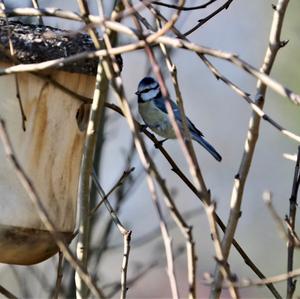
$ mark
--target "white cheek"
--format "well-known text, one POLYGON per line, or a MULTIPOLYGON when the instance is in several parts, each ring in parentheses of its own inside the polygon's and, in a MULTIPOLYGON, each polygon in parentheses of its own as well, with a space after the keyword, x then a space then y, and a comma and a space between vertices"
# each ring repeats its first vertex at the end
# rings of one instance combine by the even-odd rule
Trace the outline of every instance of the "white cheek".
POLYGON ((147 92, 142 94, 142 98, 144 102, 145 100, 145 102, 151 100, 157 95, 159 91, 155 90, 150 90, 147 92))

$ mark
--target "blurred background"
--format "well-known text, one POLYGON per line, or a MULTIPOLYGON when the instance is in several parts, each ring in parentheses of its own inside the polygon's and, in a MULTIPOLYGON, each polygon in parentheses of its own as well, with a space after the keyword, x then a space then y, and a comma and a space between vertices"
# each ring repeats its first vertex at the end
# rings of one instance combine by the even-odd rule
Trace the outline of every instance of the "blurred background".
MULTIPOLYGON (((206 183, 217 203, 217 212, 226 224, 229 213, 230 199, 234 177, 238 170, 243 151, 251 110, 248 104, 227 86, 215 78, 196 55, 183 50, 174 50, 171 55, 176 66, 187 115, 221 154, 224 159, 219 164, 196 143, 195 148, 206 183)), ((287 251, 285 241, 280 238, 272 218, 262 199, 262 193, 267 190, 272 192, 274 205, 280 216, 284 217, 288 212, 295 162, 284 159, 283 153, 296 154, 297 144, 282 135, 267 123, 262 121, 259 139, 245 189, 242 212, 236 235, 238 242, 266 276, 284 273, 286 269, 287 251)), ((147 264, 156 263, 151 269, 145 271, 128 291, 128 298, 167 298, 171 296, 166 269, 164 249, 160 235, 141 246, 138 240, 158 228, 158 218, 150 197, 140 161, 135 154, 129 154, 130 166, 135 167, 132 177, 135 185, 127 191, 129 184, 123 188, 127 194, 118 214, 125 226, 132 231, 132 243, 129 268, 129 278, 143 272, 147 264)), ((235 53, 259 69, 266 51, 272 18, 274 1, 253 0, 249 1, 233 1, 229 9, 224 11, 189 36, 190 40, 198 44, 235 53)), ((147 139, 146 144, 168 185, 173 191, 175 200, 181 212, 197 211, 188 216, 187 222, 193 226, 198 260, 198 298, 206 298, 210 288, 201 283, 205 272, 212 273, 215 267, 214 252, 207 220, 200 201, 193 194, 171 170, 169 164, 147 139)), ((125 169, 127 156, 132 145, 131 133, 124 118, 111 111, 107 111, 103 135, 103 148, 100 163, 100 181, 106 192, 111 188, 125 169)), ((45 262, 31 267, 0 265, 0 282, 17 296, 43 298, 48 296, 50 287, 55 280, 57 256, 45 262)), ((119 280, 123 252, 122 237, 114 225, 105 244, 101 243, 109 216, 103 206, 95 218, 91 247, 96 251, 105 245, 109 249, 101 256, 99 264, 92 258, 90 262, 90 272, 97 274, 99 285, 108 287, 119 280)), ((272 73, 273 78, 299 93, 300 26, 299 19, 300 1, 291 1, 289 5, 281 38, 290 40, 288 45, 279 52, 272 73)), ((150 65, 144 52, 140 50, 122 56, 124 65, 122 76, 128 99, 138 119, 135 91, 138 83, 150 71, 150 65)), ((273 92, 268 91, 264 110, 284 127, 300 135, 299 108, 273 92)), ((256 80, 236 67, 216 59, 210 59, 222 72, 244 90, 254 96, 256 80)), ((184 244, 184 240, 178 229, 171 229, 175 251, 179 253, 176 262, 176 272, 180 286, 180 293, 183 298, 187 295, 186 256, 180 249, 184 244)), ((188 31, 200 19, 221 5, 219 1, 202 11, 183 12, 176 26, 183 32, 188 31)), ((232 247, 230 258, 231 270, 240 278, 257 278, 232 247)), ((177 141, 167 141, 164 145, 183 171, 189 176, 188 166, 177 141)), ((272 298, 271 294, 265 287, 241 289, 242 298, 272 298)), ((40 1, 40 7, 55 7, 78 11, 76 1, 40 1)), ((74 22, 44 17, 44 22, 48 25, 65 29, 82 29, 74 22)), ((175 98, 168 72, 165 66, 161 63, 171 95, 175 98)), ((5 1, 12 6, 30 6, 32 1, 5 1)), ((300 267, 299 251, 295 251, 294 268, 300 267)), ((67 296, 70 284, 68 277, 63 277, 67 296)), ((285 294, 286 283, 276 284, 281 293, 285 294)), ((187 0, 186 5, 197 5, 205 2, 187 0)), ((90 1, 91 12, 97 13, 95 1, 90 1)), ((120 191, 111 196, 111 203, 115 204, 120 191)), ((123 44, 130 41, 125 37, 121 37, 118 43, 123 44)), ((114 96, 111 92, 107 101, 116 103, 114 96)), ((164 209, 165 217, 171 221, 168 210, 164 209)), ((296 225, 296 232, 300 225, 299 215, 296 225)), ((167 9, 161 9, 168 16, 171 12, 167 9)), ((104 1, 109 12, 110 1, 104 1)), ((124 20, 125 24, 133 25, 130 20, 124 20)), ((221 298, 229 297, 225 290, 221 298)), ((300 296, 300 287, 294 294, 300 296)), ((141 13, 151 20, 148 13, 141 13)))

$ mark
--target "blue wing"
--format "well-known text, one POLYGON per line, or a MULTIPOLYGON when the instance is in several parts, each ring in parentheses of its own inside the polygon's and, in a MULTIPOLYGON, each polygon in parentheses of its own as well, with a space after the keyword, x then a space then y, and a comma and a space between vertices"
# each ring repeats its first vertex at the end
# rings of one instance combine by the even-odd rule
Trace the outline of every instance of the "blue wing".
MULTIPOLYGON (((154 99, 154 104, 162 111, 167 114, 167 110, 166 107, 165 102, 162 97, 160 97, 154 99)), ((177 121, 182 122, 182 120, 180 112, 178 107, 177 104, 170 100, 171 106, 173 110, 175 117, 177 121)), ((189 128, 192 133, 202 136, 204 136, 201 131, 198 130, 195 126, 189 119, 190 118, 186 117, 188 125, 189 128)))
MULTIPOLYGON (((193 139, 195 140, 205 148, 216 160, 220 161, 223 159, 222 158, 219 153, 215 150, 213 146, 208 143, 204 138, 202 133, 197 129, 191 121, 187 118, 188 126, 190 130, 193 139)), ((156 98, 154 99, 154 103, 162 112, 167 113, 167 108, 166 110, 165 102, 161 96, 160 98, 156 98)), ((170 101, 175 117, 179 124, 179 126, 182 121, 182 120, 178 106, 174 102, 170 100, 170 101)))

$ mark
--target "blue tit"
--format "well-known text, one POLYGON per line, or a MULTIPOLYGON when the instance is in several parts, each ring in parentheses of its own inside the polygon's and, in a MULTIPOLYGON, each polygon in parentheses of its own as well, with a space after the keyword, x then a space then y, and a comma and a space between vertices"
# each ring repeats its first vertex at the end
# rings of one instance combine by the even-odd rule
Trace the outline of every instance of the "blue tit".
MULTIPOLYGON (((175 139, 176 136, 169 118, 165 104, 165 101, 162 95, 159 84, 151 77, 144 77, 140 82, 136 93, 138 96, 138 106, 139 112, 145 123, 152 131, 162 137, 169 139, 175 139)), ((218 152, 205 140, 203 135, 187 117, 187 122, 191 135, 192 139, 196 141, 206 149, 217 161, 221 161, 222 158, 218 152)), ((171 105, 178 125, 182 130, 182 120, 178 106, 174 102, 170 100, 171 105)))

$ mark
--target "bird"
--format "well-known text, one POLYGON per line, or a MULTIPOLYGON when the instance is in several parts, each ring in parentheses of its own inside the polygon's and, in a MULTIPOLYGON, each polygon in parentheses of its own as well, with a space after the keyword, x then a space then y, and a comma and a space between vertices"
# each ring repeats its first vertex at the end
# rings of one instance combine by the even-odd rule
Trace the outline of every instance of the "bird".
MULTIPOLYGON (((164 97, 163 96, 158 82, 153 77, 145 77, 139 82, 137 90, 135 93, 138 97, 138 110, 146 126, 150 128, 153 132, 166 139, 162 140, 175 139, 176 137, 173 127, 169 119, 164 97)), ((217 161, 221 161, 222 159, 221 155, 217 152, 213 146, 205 140, 203 135, 190 120, 186 117, 187 121, 187 125, 191 135, 191 138, 197 142, 207 150, 217 161)), ((169 100, 175 116, 176 121, 180 129, 183 129, 182 120, 179 109, 176 103, 171 100, 169 100)))

